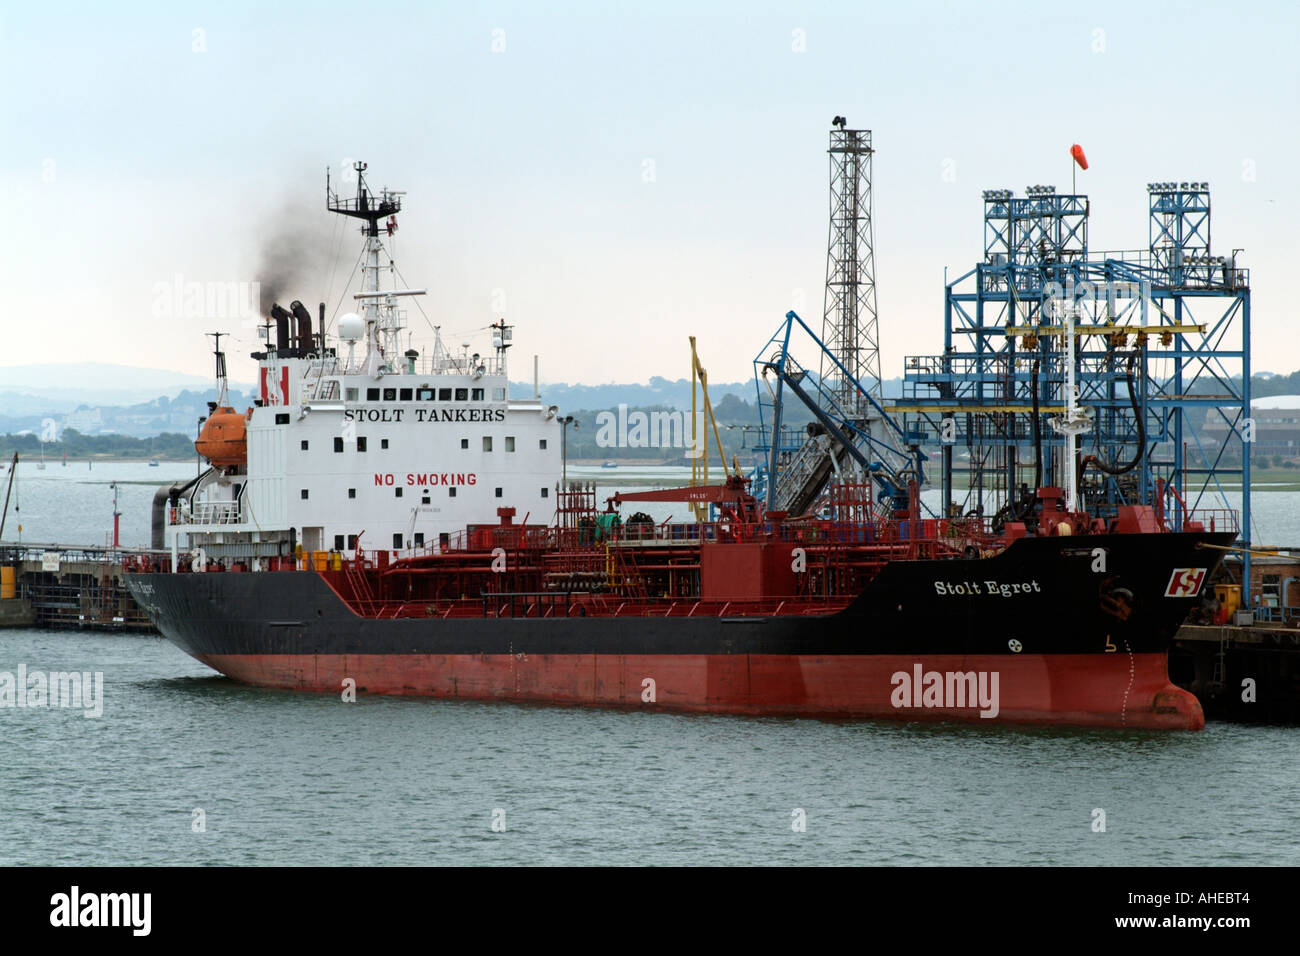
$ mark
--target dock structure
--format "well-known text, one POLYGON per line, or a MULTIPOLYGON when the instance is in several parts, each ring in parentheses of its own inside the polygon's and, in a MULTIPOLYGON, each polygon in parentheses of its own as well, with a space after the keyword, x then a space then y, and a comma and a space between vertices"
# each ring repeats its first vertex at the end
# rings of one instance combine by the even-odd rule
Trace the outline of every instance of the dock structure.
POLYGON ((155 553, 147 550, 46 543, 0 544, 0 567, 5 569, 3 590, 0 594, 0 627, 22 626, 154 632, 152 624, 130 595, 123 582, 123 562, 129 557, 138 560, 151 558, 155 553))
MULTIPOLYGON (((1091 199, 1076 190, 1059 194, 1052 185, 1031 185, 1020 198, 1007 188, 983 191, 984 255, 973 268, 945 281, 943 353, 905 357, 903 395, 886 406, 936 461, 934 471, 944 506, 963 513, 1004 510, 1013 521, 1021 489, 1059 485, 1105 516, 1131 504, 1158 505, 1176 528, 1193 515, 1210 527, 1240 529, 1242 547, 1251 549, 1251 497, 1245 493, 1238 506, 1224 494, 1225 485, 1249 488, 1256 423, 1251 417, 1250 276, 1234 248, 1228 255, 1212 253, 1210 242, 1211 195, 1207 181, 1149 183, 1146 248, 1099 251, 1089 242, 1091 199)), ((1257 603, 1246 549, 1242 604, 1249 608, 1257 603)))
POLYGON ((1221 568, 1222 577, 1205 596, 1206 606, 1190 615, 1171 646, 1169 667, 1172 680, 1197 696, 1209 718, 1248 722, 1300 723, 1300 548, 1258 548, 1252 549, 1253 559, 1247 567, 1244 553, 1229 554, 1221 568))
POLYGON ((1171 646, 1169 665, 1171 680, 1199 698, 1207 718, 1239 722, 1300 724, 1300 627, 1269 623, 1255 625, 1183 625, 1171 646))

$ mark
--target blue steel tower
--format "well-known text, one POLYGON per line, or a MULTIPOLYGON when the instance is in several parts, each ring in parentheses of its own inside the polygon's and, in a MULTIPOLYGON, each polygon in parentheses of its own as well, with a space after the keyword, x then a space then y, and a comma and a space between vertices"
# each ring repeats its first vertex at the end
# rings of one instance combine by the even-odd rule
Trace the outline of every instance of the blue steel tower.
POLYGON ((1210 195, 1207 182, 1150 183, 1147 248, 1134 251, 1095 251, 1088 244, 1089 199, 1082 195, 1058 195, 1052 186, 1031 186, 1022 198, 1003 188, 984 192, 984 259, 945 286, 943 354, 906 358, 905 397, 892 407, 903 414, 907 435, 940 452, 939 487, 947 511, 990 515, 997 523, 1028 516, 1034 488, 1077 481, 1081 504, 1104 519, 1126 504, 1155 505, 1175 528, 1194 520, 1221 529, 1231 521, 1229 486, 1241 484, 1241 537, 1250 541, 1250 286, 1248 272, 1231 256, 1213 255, 1210 243, 1210 195), (1057 430, 1069 404, 1069 381, 1073 380, 1075 402, 1088 418, 1074 455, 1057 430))

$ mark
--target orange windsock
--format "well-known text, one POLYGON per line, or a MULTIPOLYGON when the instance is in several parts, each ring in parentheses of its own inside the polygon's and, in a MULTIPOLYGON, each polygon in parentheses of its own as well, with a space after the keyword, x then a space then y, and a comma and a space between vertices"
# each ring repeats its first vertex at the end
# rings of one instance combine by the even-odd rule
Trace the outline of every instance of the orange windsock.
POLYGON ((1070 151, 1071 156, 1081 169, 1087 170, 1089 165, 1083 149, 1078 143, 1071 146, 1070 151))

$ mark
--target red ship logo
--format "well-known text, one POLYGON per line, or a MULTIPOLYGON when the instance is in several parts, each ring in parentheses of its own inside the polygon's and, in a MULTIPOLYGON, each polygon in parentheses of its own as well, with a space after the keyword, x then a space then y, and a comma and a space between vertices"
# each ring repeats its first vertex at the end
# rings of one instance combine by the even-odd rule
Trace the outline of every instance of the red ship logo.
POLYGON ((1199 594, 1207 572, 1205 568, 1177 568, 1173 571, 1165 592, 1165 597, 1178 598, 1194 597, 1199 594))

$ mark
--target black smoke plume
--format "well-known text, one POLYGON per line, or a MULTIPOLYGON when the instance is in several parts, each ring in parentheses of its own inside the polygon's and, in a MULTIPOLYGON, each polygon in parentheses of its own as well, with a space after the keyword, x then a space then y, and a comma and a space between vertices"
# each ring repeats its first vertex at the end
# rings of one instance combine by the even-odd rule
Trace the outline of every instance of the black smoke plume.
POLYGON ((329 287, 336 253, 331 234, 334 216, 326 210, 322 195, 313 194, 313 198, 297 197, 285 203, 265 227, 255 276, 259 286, 261 316, 268 316, 274 302, 285 306, 295 298, 310 303, 322 301, 329 287))

